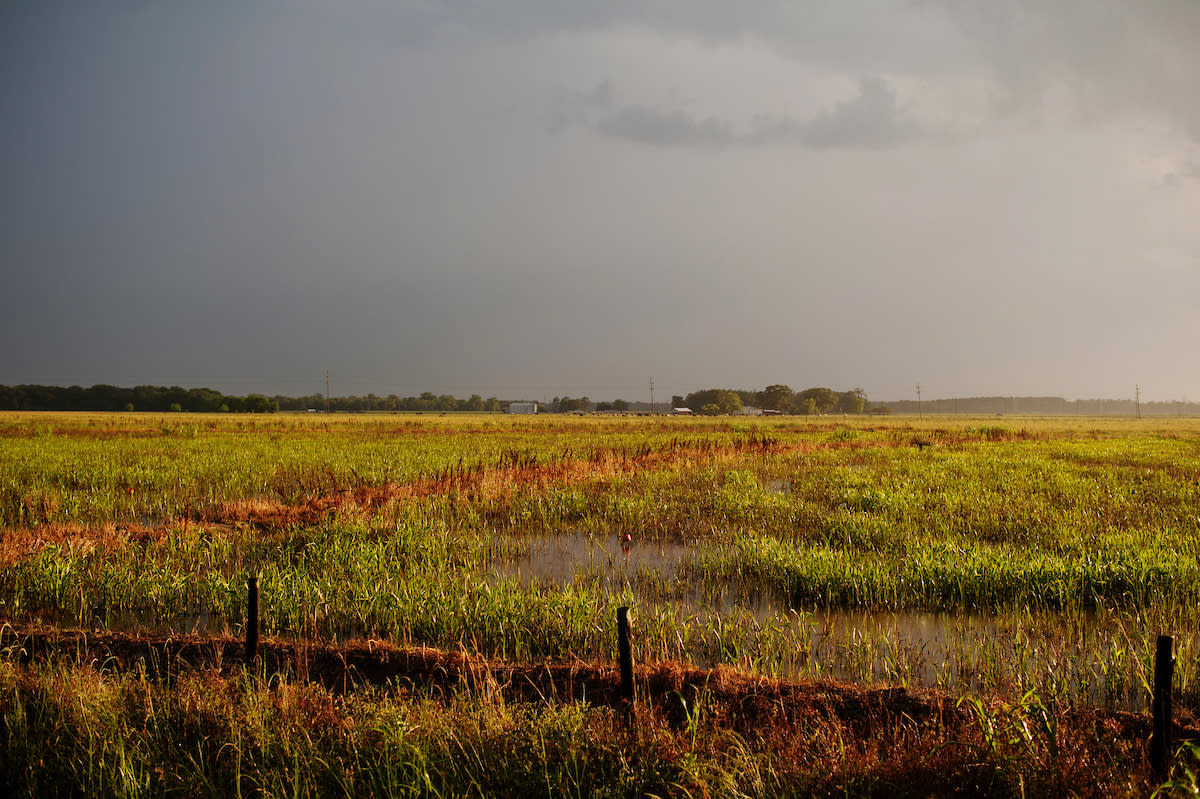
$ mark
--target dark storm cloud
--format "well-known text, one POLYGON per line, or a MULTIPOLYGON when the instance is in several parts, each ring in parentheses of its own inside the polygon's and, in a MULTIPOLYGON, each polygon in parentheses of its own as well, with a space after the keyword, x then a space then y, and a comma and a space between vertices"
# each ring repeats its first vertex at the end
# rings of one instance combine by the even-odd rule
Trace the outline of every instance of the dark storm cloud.
POLYGON ((1190 301, 1195 295, 1197 152, 1180 133, 1197 130, 1197 2, 869 0, 728 3, 724 0, 433 2, 258 0, 254 3, 14 2, 0 5, 0 382, 212 382, 215 388, 295 392, 321 390, 326 367, 346 391, 502 391, 533 385, 606 400, 653 374, 662 391, 767 382, 910 385, 932 361, 956 365, 941 377, 954 391, 1042 391, 1050 378, 1073 390, 1092 374, 1138 375, 1157 356, 1155 380, 1196 392, 1185 346, 1200 333, 1190 301), (1056 358, 1040 353, 1066 330, 1077 344, 1056 358), (996 355, 991 383, 978 385, 980 353, 996 355), (364 390, 345 383, 351 374, 373 379, 364 390), (1056 124, 1011 124, 1044 114, 1056 124), (1116 361, 1109 345, 1132 342, 1116 361), (1152 263, 1155 281, 1136 279, 1152 263))

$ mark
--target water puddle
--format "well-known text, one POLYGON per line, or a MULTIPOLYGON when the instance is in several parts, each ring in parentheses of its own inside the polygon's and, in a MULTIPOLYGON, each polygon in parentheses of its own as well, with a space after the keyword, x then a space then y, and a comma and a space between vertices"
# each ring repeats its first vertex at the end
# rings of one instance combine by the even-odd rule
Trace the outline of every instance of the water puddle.
POLYGON ((620 533, 575 532, 548 536, 529 536, 519 539, 518 553, 514 558, 497 563, 494 568, 498 576, 515 578, 520 581, 564 584, 572 582, 580 572, 588 573, 613 571, 627 576, 639 570, 656 570, 663 573, 675 574, 684 562, 695 558, 695 546, 661 540, 646 540, 639 536, 629 541, 627 550, 622 544, 620 533))
POLYGON ((626 550, 621 541, 622 533, 573 532, 555 535, 520 537, 512 541, 513 551, 507 555, 503 554, 493 563, 491 576, 497 581, 516 580, 525 587, 583 585, 595 590, 632 594, 636 601, 646 604, 669 604, 678 608, 697 608, 709 612, 728 613, 736 608, 747 609, 759 616, 766 617, 786 611, 786 603, 768 593, 756 582, 711 575, 704 567, 704 560, 729 554, 731 548, 633 536, 626 550))

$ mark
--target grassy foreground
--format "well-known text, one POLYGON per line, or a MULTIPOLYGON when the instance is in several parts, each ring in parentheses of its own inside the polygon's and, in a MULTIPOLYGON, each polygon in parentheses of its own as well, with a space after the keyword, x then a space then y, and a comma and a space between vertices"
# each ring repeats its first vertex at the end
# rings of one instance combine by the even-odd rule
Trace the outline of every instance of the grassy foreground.
MULTIPOLYGON (((1200 548, 1200 423, 1190 420, 1008 419, 684 419, 461 416, 269 417, 11 414, 0 417, 0 609, 9 626, 0 671, 4 772, 33 795, 259 795, 1147 795, 1153 788, 1144 757, 1145 707, 1155 635, 1177 635, 1177 701, 1186 719, 1200 704, 1196 675, 1200 548), (260 575, 267 641, 308 650, 458 653, 507 678, 444 680, 365 667, 347 671, 339 685, 313 678, 307 658, 291 653, 280 668, 245 674, 217 653, 241 633, 248 573, 260 575), (599 686, 588 696, 511 690, 539 668, 610 669, 616 606, 633 605, 642 691, 630 729, 599 686), (96 644, 96 636, 208 644, 215 656, 171 663, 169 651, 96 644), (85 630, 90 638, 43 643, 46 629, 85 630), (823 700, 800 701, 796 685, 821 685, 823 700), (622 530, 636 537, 628 559, 615 544, 622 530), (838 713, 851 696, 871 697, 854 713, 838 713)), ((1184 790, 1191 756, 1185 747, 1175 773, 1184 790)))

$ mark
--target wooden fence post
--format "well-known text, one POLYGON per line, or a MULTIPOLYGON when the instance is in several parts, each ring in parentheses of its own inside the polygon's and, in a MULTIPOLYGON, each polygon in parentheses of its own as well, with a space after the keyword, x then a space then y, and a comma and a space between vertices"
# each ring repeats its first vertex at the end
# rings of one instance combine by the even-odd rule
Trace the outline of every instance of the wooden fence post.
POLYGON ((259 601, 258 578, 252 575, 247 578, 248 586, 247 616, 246 625, 245 661, 248 665, 252 664, 257 655, 259 632, 259 601))
POLYGON ((1161 781, 1168 779, 1171 752, 1172 700, 1172 687, 1174 664, 1172 636, 1160 635, 1157 640, 1154 673, 1154 681, 1152 709, 1153 715, 1150 749, 1151 766, 1157 779, 1161 781))
POLYGON ((634 695, 632 653, 630 635, 629 606, 618 607, 617 616, 618 648, 621 683, 621 695, 628 720, 630 717, 634 695))

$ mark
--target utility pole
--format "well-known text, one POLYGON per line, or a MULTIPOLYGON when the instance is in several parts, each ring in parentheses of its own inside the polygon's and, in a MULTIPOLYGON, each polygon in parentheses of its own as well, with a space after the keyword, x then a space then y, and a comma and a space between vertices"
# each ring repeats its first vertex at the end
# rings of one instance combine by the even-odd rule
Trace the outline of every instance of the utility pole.
POLYGON ((921 388, 919 382, 916 385, 916 391, 918 406, 918 410, 919 418, 923 419, 923 416, 921 402, 921 388))
POLYGON ((650 410, 652 416, 654 413, 654 382, 652 376, 649 381, 650 401, 650 410))
POLYGON ((331 412, 330 387, 330 378, 329 371, 327 368, 325 377, 326 387, 326 408, 327 414, 331 412))
POLYGON ((1140 403, 1140 386, 1135 384, 1135 418, 1139 419, 1141 418, 1140 403))

